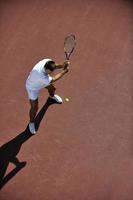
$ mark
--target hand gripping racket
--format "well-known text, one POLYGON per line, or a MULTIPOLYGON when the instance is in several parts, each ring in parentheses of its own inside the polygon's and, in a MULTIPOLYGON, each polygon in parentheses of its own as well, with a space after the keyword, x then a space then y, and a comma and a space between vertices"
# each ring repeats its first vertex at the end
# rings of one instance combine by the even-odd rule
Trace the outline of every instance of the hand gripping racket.
POLYGON ((75 35, 71 34, 67 36, 66 35, 64 42, 64 49, 65 55, 67 60, 69 60, 69 59, 75 48, 76 44, 76 42, 75 35))

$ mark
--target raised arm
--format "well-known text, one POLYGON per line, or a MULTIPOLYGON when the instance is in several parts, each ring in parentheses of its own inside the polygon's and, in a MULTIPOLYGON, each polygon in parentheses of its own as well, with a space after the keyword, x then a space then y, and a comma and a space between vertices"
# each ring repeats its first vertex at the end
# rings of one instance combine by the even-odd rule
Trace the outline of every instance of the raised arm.
POLYGON ((62 77, 69 71, 69 67, 68 67, 64 69, 63 70, 63 71, 59 73, 52 77, 52 79, 51 83, 52 83, 58 80, 62 77))
POLYGON ((65 68, 70 64, 69 61, 65 61, 62 65, 60 64, 56 64, 55 67, 56 65, 56 69, 60 69, 65 68))

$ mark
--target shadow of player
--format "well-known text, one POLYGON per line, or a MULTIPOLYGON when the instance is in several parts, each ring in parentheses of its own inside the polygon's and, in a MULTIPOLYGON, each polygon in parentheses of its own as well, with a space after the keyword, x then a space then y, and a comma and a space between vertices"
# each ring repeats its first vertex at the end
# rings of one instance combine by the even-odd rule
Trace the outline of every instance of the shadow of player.
MULTIPOLYGON (((23 143, 33 136, 30 132, 27 124, 27 128, 21 133, 11 140, 0 147, 0 189, 12 178, 23 168, 25 167, 26 163, 25 161, 20 162, 17 157, 23 143), (15 168, 5 176, 9 163, 13 163, 15 166, 15 168)), ((50 105, 57 103, 53 100, 49 98, 48 98, 46 103, 45 104, 41 109, 37 115, 35 119, 35 122, 36 130, 38 130, 41 122, 44 116, 50 105)))

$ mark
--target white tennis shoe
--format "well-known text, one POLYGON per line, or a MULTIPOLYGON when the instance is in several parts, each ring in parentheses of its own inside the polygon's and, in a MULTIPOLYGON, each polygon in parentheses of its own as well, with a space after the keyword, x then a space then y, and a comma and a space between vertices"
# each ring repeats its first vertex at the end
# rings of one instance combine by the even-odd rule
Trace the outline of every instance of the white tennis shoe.
POLYGON ((29 125, 29 129, 32 134, 36 134, 35 125, 35 123, 34 122, 30 122, 29 125))
POLYGON ((62 102, 63 104, 63 101, 61 97, 58 95, 56 94, 52 97, 51 95, 50 98, 55 100, 56 102, 61 104, 62 102))

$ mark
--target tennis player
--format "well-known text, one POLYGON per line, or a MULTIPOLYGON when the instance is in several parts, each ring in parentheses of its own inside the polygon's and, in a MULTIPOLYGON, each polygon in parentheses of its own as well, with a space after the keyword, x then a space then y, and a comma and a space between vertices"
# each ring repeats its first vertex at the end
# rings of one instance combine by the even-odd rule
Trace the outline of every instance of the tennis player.
POLYGON ((43 59, 34 66, 29 75, 26 81, 26 89, 27 91, 30 104, 31 107, 29 113, 30 120, 29 125, 29 129, 32 134, 34 134, 36 133, 34 121, 38 110, 38 98, 39 92, 42 88, 46 88, 48 90, 49 96, 49 97, 53 99, 57 102, 61 104, 63 101, 61 97, 59 95, 55 94, 56 89, 53 83, 58 80, 66 74, 69 70, 69 61, 66 61, 61 65, 56 64, 52 59, 43 59), (53 75, 53 72, 57 69, 62 69, 62 71, 61 72, 56 74, 57 75, 53 75))

